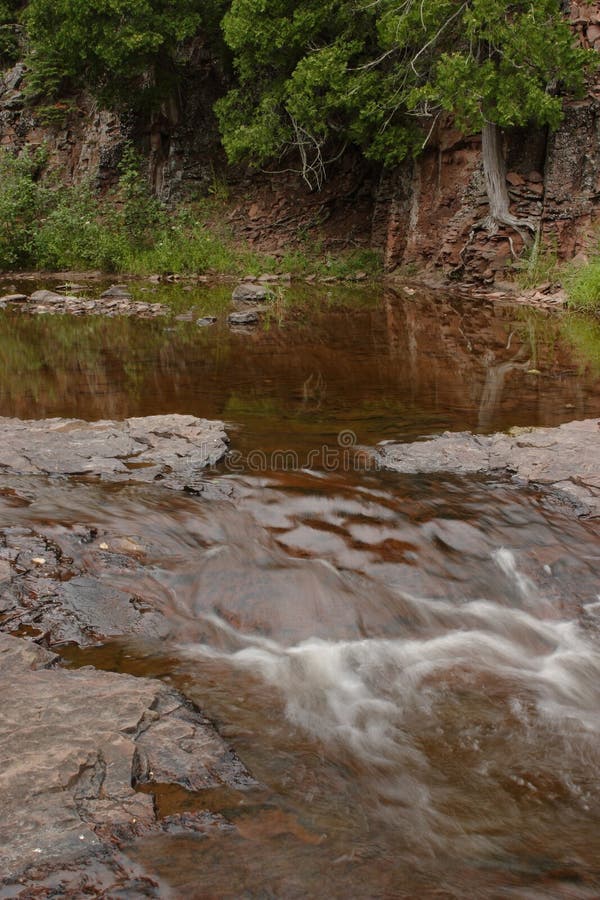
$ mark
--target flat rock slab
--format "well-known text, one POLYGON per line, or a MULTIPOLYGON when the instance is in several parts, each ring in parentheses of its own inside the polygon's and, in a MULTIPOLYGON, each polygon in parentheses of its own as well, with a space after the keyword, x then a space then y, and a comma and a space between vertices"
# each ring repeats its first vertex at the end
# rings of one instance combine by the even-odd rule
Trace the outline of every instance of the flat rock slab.
POLYGON ((0 794, 3 800, 0 827, 0 878, 13 879, 33 867, 62 865, 80 857, 105 853, 114 834, 165 827, 157 820, 152 795, 135 790, 139 783, 177 784, 194 791, 223 787, 238 791, 258 786, 256 782, 202 714, 174 690, 152 680, 90 669, 66 670, 56 666, 57 657, 31 642, 0 634, 0 794))
POLYGON ((469 432, 446 433, 429 441, 401 444, 387 444, 378 449, 380 461, 384 468, 403 473, 439 473, 443 472, 465 475, 506 472, 528 484, 540 485, 557 493, 575 504, 579 514, 600 517, 600 419, 592 419, 568 423, 554 428, 516 428, 508 432, 489 436, 475 435, 469 432))
POLYGON ((228 439, 222 422, 181 415, 164 415, 128 419, 122 422, 108 421, 88 422, 72 419, 55 419, 28 421, 0 417, 0 473, 15 475, 43 474, 48 475, 92 476, 109 481, 155 482, 170 488, 203 491, 202 470, 219 462, 228 450, 228 439))

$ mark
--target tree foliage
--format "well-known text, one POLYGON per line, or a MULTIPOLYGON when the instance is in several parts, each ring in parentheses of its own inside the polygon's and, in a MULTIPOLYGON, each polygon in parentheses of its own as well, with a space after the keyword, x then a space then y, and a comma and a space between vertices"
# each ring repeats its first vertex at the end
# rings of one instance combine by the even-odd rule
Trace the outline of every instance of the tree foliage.
POLYGON ((233 0, 224 20, 224 36, 234 55, 239 84, 217 105, 225 147, 231 160, 254 159, 260 164, 294 147, 302 153, 309 180, 323 167, 325 148, 349 141, 359 145, 367 155, 393 164, 419 148, 436 117, 443 109, 453 114, 460 128, 476 132, 488 121, 504 127, 533 123, 557 126, 561 116, 564 92, 580 93, 591 54, 577 46, 557 0, 428 0, 353 2, 309 0, 301 4, 279 0, 233 0))
POLYGON ((592 54, 578 46, 561 10, 561 0, 249 0, 28 0, 0 0, 0 24, 13 18, 23 4, 30 43, 30 92, 48 97, 83 84, 111 103, 119 99, 138 106, 143 99, 155 103, 177 84, 185 42, 200 32, 211 47, 218 50, 223 36, 232 58, 233 74, 229 92, 216 104, 225 148, 231 161, 248 160, 260 165, 283 158, 291 150, 300 155, 305 178, 314 188, 321 184, 328 158, 334 158, 349 143, 361 148, 366 156, 392 164, 421 149, 440 113, 447 111, 465 131, 478 131, 490 123, 503 127, 537 123, 555 127, 560 120, 564 95, 580 93, 592 54))
POLYGON ((18 21, 20 11, 23 5, 22 0, 0 0, 0 66, 8 66, 17 61, 20 52, 18 36, 15 27, 18 21))
POLYGON ((105 98, 110 100, 160 94, 162 87, 172 81, 177 65, 177 52, 182 42, 196 33, 204 20, 212 19, 202 11, 214 12, 215 7, 197 0, 30 0, 26 13, 31 51, 30 62, 32 70, 30 85, 32 92, 47 96, 56 95, 67 87, 86 85, 105 98))

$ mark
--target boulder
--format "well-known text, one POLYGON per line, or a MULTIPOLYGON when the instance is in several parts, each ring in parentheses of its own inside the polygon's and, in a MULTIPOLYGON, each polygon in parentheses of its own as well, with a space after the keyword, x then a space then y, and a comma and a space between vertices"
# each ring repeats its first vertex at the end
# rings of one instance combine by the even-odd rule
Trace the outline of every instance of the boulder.
POLYGON ((266 285, 249 282, 244 282, 236 287, 231 295, 234 302, 261 302, 272 296, 272 292, 266 285))
POLYGON ((9 294, 0 297, 0 303, 6 304, 7 303, 22 303, 28 301, 28 296, 23 294, 17 293, 9 294))
POLYGON ((127 285, 121 284, 111 286, 101 294, 101 299, 112 299, 116 298, 121 299, 132 299, 132 296, 127 285))
POLYGON ((68 299, 72 300, 76 300, 76 298, 68 298, 64 295, 50 290, 37 290, 30 297, 31 302, 42 305, 49 305, 63 303, 68 299))

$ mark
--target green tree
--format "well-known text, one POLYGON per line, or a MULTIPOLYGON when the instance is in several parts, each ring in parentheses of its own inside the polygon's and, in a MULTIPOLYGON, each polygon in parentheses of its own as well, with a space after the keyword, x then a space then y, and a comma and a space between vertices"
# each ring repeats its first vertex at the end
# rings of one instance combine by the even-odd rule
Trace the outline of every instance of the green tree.
POLYGON ((294 151, 300 154, 304 177, 316 189, 323 181, 327 147, 335 153, 347 141, 358 144, 368 156, 393 164, 423 148, 441 112, 451 113, 464 132, 482 131, 484 167, 490 210, 485 224, 492 229, 502 224, 533 229, 533 223, 517 221, 510 213, 499 129, 530 124, 557 126, 562 114, 563 96, 581 93, 592 55, 577 46, 558 0, 430 0, 426 4, 419 0, 377 0, 360 4, 331 0, 295 3, 284 0, 234 0, 224 19, 224 38, 233 51, 239 83, 216 107, 230 160, 253 159, 259 164, 294 151))
POLYGON ((18 32, 20 28, 18 24, 19 16, 23 3, 18 0, 0 0, 0 67, 6 67, 11 65, 18 60, 19 52, 19 43, 18 32))
POLYGON ((30 0, 26 12, 26 20, 31 48, 30 60, 31 72, 29 83, 30 91, 47 97, 55 96, 66 89, 85 85, 108 101, 154 98, 173 82, 177 68, 177 55, 182 42, 197 32, 203 20, 202 10, 208 10, 214 19, 215 6, 196 0, 30 0))

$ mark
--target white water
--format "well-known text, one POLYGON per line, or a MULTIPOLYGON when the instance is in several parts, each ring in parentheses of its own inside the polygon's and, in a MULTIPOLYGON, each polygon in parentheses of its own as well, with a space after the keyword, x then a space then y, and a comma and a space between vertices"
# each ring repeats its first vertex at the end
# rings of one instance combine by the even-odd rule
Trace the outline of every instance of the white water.
POLYGON ((559 781, 560 788, 581 811, 589 809, 590 793, 581 786, 581 767, 600 772, 600 653, 592 635, 575 622, 541 620, 531 610, 546 608, 545 598, 535 595, 535 585, 518 571, 513 553, 502 548, 493 557, 527 603, 528 610, 505 607, 482 599, 458 605, 438 600, 412 599, 419 612, 418 636, 409 633, 399 638, 332 641, 313 638, 289 646, 254 635, 241 634, 215 615, 206 617, 230 649, 225 650, 206 645, 184 647, 186 657, 219 659, 259 677, 279 692, 288 721, 319 739, 327 751, 346 763, 355 760, 379 813, 408 827, 411 838, 432 849, 442 840, 478 833, 479 846, 491 816, 512 817, 514 803, 504 781, 525 794, 518 802, 521 823, 538 790, 527 774, 533 770, 559 781), (453 810, 466 804, 469 808, 458 823, 453 810))

